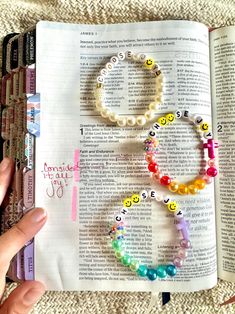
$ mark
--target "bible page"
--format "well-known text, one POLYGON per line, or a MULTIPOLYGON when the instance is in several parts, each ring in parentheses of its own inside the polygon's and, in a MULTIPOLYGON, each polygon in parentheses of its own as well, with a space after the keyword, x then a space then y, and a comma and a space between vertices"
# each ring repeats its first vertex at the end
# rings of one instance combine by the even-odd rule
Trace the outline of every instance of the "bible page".
POLYGON ((215 137, 219 142, 218 156, 219 166, 219 175, 216 181, 216 205, 217 227, 218 253, 218 273, 220 278, 229 281, 235 281, 235 208, 235 196, 234 192, 235 184, 235 109, 234 105, 235 99, 235 28, 231 26, 215 30, 210 33, 211 61, 212 102, 213 106, 213 121, 215 137))
MULTIPOLYGON (((104 118, 96 111, 94 94, 97 76, 111 57, 121 51, 143 52, 156 60, 159 64, 165 79, 164 101, 159 106, 156 118, 179 109, 202 115, 210 124, 211 116, 209 55, 208 28, 196 22, 178 21, 154 22, 105 25, 80 25, 46 22, 38 22, 37 27, 36 65, 37 71, 37 91, 41 96, 41 134, 36 140, 36 206, 47 208, 49 221, 35 239, 36 279, 44 282, 49 290, 100 290, 129 291, 192 291, 211 288, 217 281, 214 193, 214 185, 209 185, 197 195, 184 196, 173 194, 151 179, 144 158, 143 143, 153 122, 148 123, 143 127, 120 127, 104 118), (151 282, 138 276, 119 262, 114 255, 108 233, 114 220, 114 214, 121 210, 124 199, 135 193, 152 188, 165 195, 171 194, 172 199, 176 201, 190 223, 190 237, 192 245, 183 266, 175 277, 151 282)), ((168 211, 164 205, 155 201, 146 201, 130 209, 126 219, 128 223, 126 245, 129 255, 149 266, 172 263, 179 247, 180 235, 176 230, 174 215, 168 211)), ((105 104, 117 113, 137 116, 144 113, 156 96, 155 78, 148 75, 141 64, 125 60, 118 63, 105 82, 105 104)), ((159 134, 160 150, 157 159, 162 172, 182 182, 193 180, 201 172, 203 157, 198 147, 200 143, 193 126, 182 120, 162 129, 159 134)))

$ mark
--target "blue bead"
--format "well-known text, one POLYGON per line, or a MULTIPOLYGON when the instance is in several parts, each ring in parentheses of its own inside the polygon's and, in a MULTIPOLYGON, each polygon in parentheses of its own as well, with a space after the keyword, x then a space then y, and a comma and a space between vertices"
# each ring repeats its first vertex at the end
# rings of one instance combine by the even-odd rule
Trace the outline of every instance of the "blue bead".
POLYGON ((166 268, 166 272, 169 276, 174 277, 176 275, 177 271, 176 266, 174 265, 167 265, 166 268))
POLYGON ((159 265, 156 270, 157 272, 157 276, 161 278, 165 278, 167 276, 166 267, 165 265, 159 265))
POLYGON ((149 268, 147 272, 147 276, 149 280, 153 281, 157 279, 157 273, 156 269, 149 268))
POLYGON ((143 265, 140 265, 137 271, 138 275, 141 277, 145 277, 147 274, 148 270, 147 266, 143 265))
POLYGON ((123 230, 123 226, 119 226, 118 225, 117 230, 123 230))

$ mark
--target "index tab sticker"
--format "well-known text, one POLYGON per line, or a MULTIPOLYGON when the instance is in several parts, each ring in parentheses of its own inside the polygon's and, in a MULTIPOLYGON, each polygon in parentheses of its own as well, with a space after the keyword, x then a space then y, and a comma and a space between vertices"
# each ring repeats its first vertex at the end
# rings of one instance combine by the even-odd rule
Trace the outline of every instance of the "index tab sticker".
POLYGON ((34 136, 28 133, 25 136, 25 150, 26 164, 27 168, 32 169, 34 168, 34 136))
POLYGON ((28 97, 35 94, 36 92, 36 77, 35 64, 31 64, 33 65, 28 66, 25 71, 26 73, 26 79, 25 81, 26 85, 25 90, 26 88, 26 93, 28 97))
POLYGON ((40 135, 40 94, 38 93, 28 98, 27 103, 27 129, 29 133, 37 137, 41 136, 40 135))
POLYGON ((32 170, 28 170, 28 172, 26 168, 25 167, 24 178, 24 185, 23 200, 25 208, 27 209, 31 208, 34 204, 34 171, 32 170))

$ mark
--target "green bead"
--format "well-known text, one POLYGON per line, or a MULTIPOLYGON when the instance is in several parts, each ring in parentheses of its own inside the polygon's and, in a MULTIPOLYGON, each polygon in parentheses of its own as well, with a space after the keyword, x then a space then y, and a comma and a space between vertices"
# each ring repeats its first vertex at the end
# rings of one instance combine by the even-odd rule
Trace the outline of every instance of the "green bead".
POLYGON ((123 244, 121 240, 113 240, 112 243, 112 247, 115 251, 116 250, 121 248, 123 244))
POLYGON ((142 277, 145 277, 147 275, 148 267, 144 265, 140 265, 137 271, 138 275, 142 277))
POLYGON ((132 260, 130 265, 130 269, 135 272, 136 271, 138 270, 139 266, 139 262, 136 260, 132 260))
POLYGON ((120 259, 125 255, 125 251, 120 249, 115 251, 115 256, 119 259, 120 259))
POLYGON ((160 265, 156 268, 157 274, 157 276, 160 278, 165 278, 167 276, 166 267, 165 265, 160 265))
POLYGON ((126 254, 122 257, 121 262, 124 264, 122 265, 129 266, 131 263, 131 257, 127 254, 126 254))

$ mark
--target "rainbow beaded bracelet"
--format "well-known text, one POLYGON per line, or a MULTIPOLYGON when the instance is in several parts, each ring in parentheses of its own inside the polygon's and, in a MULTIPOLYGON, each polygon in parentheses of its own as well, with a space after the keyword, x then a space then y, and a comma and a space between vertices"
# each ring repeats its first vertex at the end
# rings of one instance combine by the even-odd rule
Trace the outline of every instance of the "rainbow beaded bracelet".
POLYGON ((128 126, 132 126, 137 125, 142 126, 146 124, 146 122, 152 120, 158 107, 158 104, 162 102, 163 90, 163 76, 160 69, 158 64, 154 60, 143 53, 136 54, 130 50, 126 52, 120 52, 115 56, 111 56, 110 62, 106 63, 105 67, 101 69, 100 74, 97 78, 97 83, 95 92, 96 104, 96 108, 100 113, 103 118, 108 118, 112 122, 116 122, 120 127, 128 126), (154 102, 150 103, 148 109, 144 114, 137 117, 131 116, 125 116, 119 115, 107 108, 103 101, 105 96, 104 89, 104 85, 105 79, 108 75, 120 61, 123 61, 124 59, 131 60, 143 63, 145 68, 149 70, 152 75, 156 77, 156 85, 157 95, 154 102))
POLYGON ((145 158, 148 163, 148 170, 153 174, 153 178, 158 181, 162 185, 167 187, 172 192, 177 193, 181 195, 191 194, 192 195, 197 194, 201 190, 205 188, 206 184, 210 184, 212 182, 212 178, 216 176, 218 171, 217 170, 215 160, 215 148, 219 148, 218 142, 213 139, 213 135, 209 127, 208 123, 204 121, 202 117, 197 115, 191 115, 188 110, 183 111, 179 111, 179 110, 174 113, 169 113, 164 116, 159 117, 157 121, 152 125, 152 129, 149 131, 148 136, 144 143, 145 158), (159 169, 158 165, 156 161, 159 148, 159 142, 156 137, 159 130, 164 127, 173 123, 177 119, 181 118, 185 118, 195 125, 196 129, 203 141, 207 141, 202 146, 203 148, 208 149, 208 160, 207 162, 208 168, 204 170, 204 174, 191 182, 187 184, 181 184, 176 181, 171 179, 168 175, 162 175, 159 169))
POLYGON ((109 233, 112 240, 112 248, 114 249, 116 258, 121 261, 122 264, 130 268, 134 272, 141 277, 146 277, 152 281, 158 278, 166 278, 167 276, 174 277, 177 272, 177 268, 181 268, 188 254, 187 249, 191 248, 191 244, 189 238, 189 223, 184 218, 183 212, 179 210, 176 202, 171 200, 169 196, 164 197, 156 192, 155 190, 150 190, 149 192, 145 191, 141 191, 140 194, 135 194, 130 197, 132 198, 126 198, 123 203, 124 206, 116 216, 115 214, 115 222, 112 227, 109 233), (174 213, 176 220, 176 229, 181 232, 182 238, 180 242, 180 247, 177 254, 174 258, 172 263, 164 264, 159 265, 155 267, 150 267, 131 257, 125 250, 125 243, 126 229, 125 218, 128 213, 128 209, 134 205, 139 204, 142 200, 146 200, 148 198, 161 202, 166 205, 170 212, 174 213))

